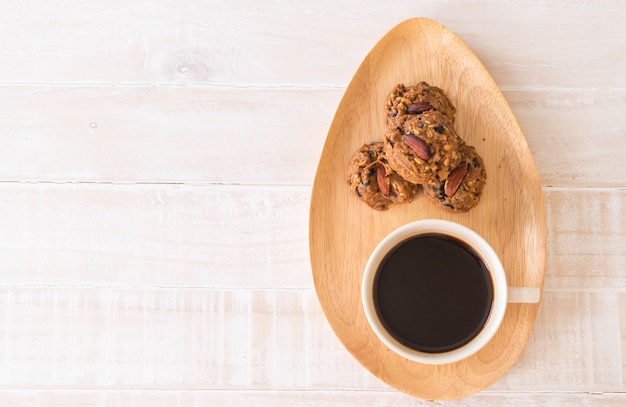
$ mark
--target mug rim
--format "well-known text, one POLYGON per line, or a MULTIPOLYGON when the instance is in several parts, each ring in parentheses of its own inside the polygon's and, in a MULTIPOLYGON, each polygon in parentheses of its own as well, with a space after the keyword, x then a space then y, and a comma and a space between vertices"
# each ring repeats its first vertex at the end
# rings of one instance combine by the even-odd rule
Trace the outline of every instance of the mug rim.
POLYGON ((363 307, 369 324, 378 338, 393 351, 401 356, 414 361, 427 364, 443 364, 456 362, 474 354, 484 347, 493 337, 498 330, 504 317, 507 304, 507 294, 508 290, 506 276, 501 262, 495 251, 482 236, 468 227, 456 222, 439 219, 423 219, 406 224, 392 231, 378 243, 367 261, 362 278, 361 293, 363 307), (384 327, 376 312, 373 298, 374 284, 380 264, 387 254, 400 243, 412 237, 431 233, 448 235, 460 240, 474 250, 481 258, 489 272, 493 287, 493 297, 492 306, 487 319, 478 334, 467 343, 457 348, 445 352, 431 353, 419 351, 409 347, 396 340, 384 327))

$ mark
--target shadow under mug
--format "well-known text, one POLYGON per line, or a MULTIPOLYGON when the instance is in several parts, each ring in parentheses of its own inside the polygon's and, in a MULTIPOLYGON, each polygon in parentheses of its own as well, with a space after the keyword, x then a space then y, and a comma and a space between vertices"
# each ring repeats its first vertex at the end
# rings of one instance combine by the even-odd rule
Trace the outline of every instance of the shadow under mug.
MULTIPOLYGON (((427 364, 443 364, 456 362, 472 355, 484 347, 493 337, 499 328, 505 315, 507 303, 537 303, 540 299, 540 289, 535 287, 509 287, 502 263, 493 249, 478 233, 458 223, 436 219, 426 219, 413 222, 396 229, 384 238, 373 251, 365 267, 362 282, 362 302, 368 322, 379 339, 397 354, 414 361, 427 364), (467 282, 465 272, 447 275, 446 263, 455 256, 449 256, 446 248, 438 271, 424 267, 420 257, 411 259, 410 255, 421 256, 430 253, 439 254, 440 246, 419 248, 420 237, 434 237, 437 245, 457 245, 451 250, 466 250, 482 269, 485 289, 479 287, 481 293, 467 292, 473 288, 471 281, 467 282), (388 321, 389 313, 393 314, 397 324, 403 324, 420 337, 430 335, 429 331, 452 329, 458 320, 464 324, 468 323, 464 313, 478 302, 486 304, 481 319, 476 321, 471 335, 450 348, 423 348, 411 338, 406 338, 396 332, 388 321), (385 273, 396 273, 393 268, 396 263, 404 270, 393 291, 381 293, 385 273), (411 248, 404 248, 405 262, 390 263, 406 242, 415 242, 411 248), (383 311, 382 302, 391 302, 387 311, 383 311), (450 292, 455 283, 457 291, 450 292), (435 239, 443 239, 439 244, 435 239)), ((438 338, 434 331, 431 336, 438 338)))

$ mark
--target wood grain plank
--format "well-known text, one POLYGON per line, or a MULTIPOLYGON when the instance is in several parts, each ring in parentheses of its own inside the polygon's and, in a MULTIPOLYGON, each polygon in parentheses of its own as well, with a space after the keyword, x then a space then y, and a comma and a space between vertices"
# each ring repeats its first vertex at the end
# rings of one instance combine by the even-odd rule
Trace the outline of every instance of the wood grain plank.
POLYGON ((382 3, 366 5, 357 0, 308 2, 303 0, 287 3, 275 1, 255 4, 245 1, 180 3, 172 0, 159 2, 109 0, 96 3, 69 1, 59 3, 33 2, 4 4, 0 19, 0 35, 4 39, 0 51, 3 69, 0 73, 0 82, 15 83, 192 83, 235 84, 239 86, 345 86, 365 55, 384 34, 407 17, 419 16, 433 18, 447 25, 474 49, 500 85, 507 87, 548 87, 625 88, 623 42, 626 35, 626 10, 620 2, 579 2, 565 7, 552 1, 509 1, 496 3, 488 0, 465 2, 397 0, 392 8, 382 3), (509 29, 518 26, 524 20, 523 29, 509 29))
POLYGON ((443 407, 466 406, 500 407, 504 405, 512 407, 533 407, 556 406, 583 407, 593 406, 622 407, 626 401, 626 395, 619 393, 604 394, 576 393, 541 393, 523 392, 491 393, 485 392, 457 401, 433 402, 409 397, 397 392, 363 391, 254 391, 236 390, 232 391, 178 390, 131 391, 119 390, 108 391, 88 390, 4 390, 0 391, 0 401, 4 407, 62 407, 69 406, 96 407, 131 406, 144 405, 154 407, 184 406, 189 407, 219 406, 224 407, 247 407, 251 405, 282 407, 349 407, 360 406, 383 407, 391 405, 400 405, 408 407, 443 407))
POLYGON ((237 91, 213 88, 141 87, 48 87, 10 86, 0 88, 0 136, 5 141, 0 156, 3 166, 0 172, 0 180, 13 181, 158 182, 276 184, 312 183, 319 153, 341 93, 336 91, 292 90, 255 90, 237 91))
POLYGON ((559 290, 611 289, 626 290, 626 276, 624 272, 626 261, 626 189, 614 190, 590 189, 555 189, 547 188, 545 193, 547 204, 548 240, 547 274, 545 284, 546 289, 559 290))
POLYGON ((522 391, 529 389, 536 391, 575 391, 583 389, 589 392, 624 392, 619 321, 619 314, 625 312, 624 304, 619 302, 617 293, 608 291, 596 292, 545 292, 535 327, 525 350, 517 363, 492 389, 522 391))
MULTIPOLYGON (((626 372, 626 294, 620 292, 619 297, 619 327, 621 338, 621 358, 622 372, 626 372)), ((622 378, 622 385, 626 387, 626 374, 623 373, 622 378)))
MULTIPOLYGON (((270 288, 312 288, 312 280, 308 249, 307 230, 311 192, 309 187, 286 187, 221 185, 205 186, 171 185, 47 184, 1 183, 0 192, 0 286, 34 286, 169 287, 270 288)), ((626 204, 626 190, 544 188, 548 227, 545 290, 625 290, 626 284, 623 269, 626 259, 623 249, 626 245, 626 220, 623 215, 626 204)))
POLYGON ((157 185, 55 184, 33 184, 5 183, 0 185, 0 255, 4 259, 0 267, 0 286, 48 285, 138 287, 304 287, 313 285, 308 262, 307 230, 309 187, 287 187, 276 190, 268 187, 157 185))
MULTIPOLYGON (((390 389, 371 375, 350 356, 330 330, 313 290, 127 289, 75 287, 0 288, 0 386, 4 389, 71 389, 150 390, 162 389, 183 390, 278 390, 287 392, 311 390, 389 391, 390 389)), ((545 296, 536 326, 526 349, 518 363, 486 392, 624 392, 618 314, 626 312, 616 293, 564 293, 547 292, 545 296)))
POLYGON ((84 388, 123 389, 300 389, 318 388, 335 389, 344 387, 377 389, 383 388, 341 348, 327 326, 312 290, 222 290, 200 289, 110 289, 77 287, 73 288, 10 288, 0 289, 0 369, 0 388, 45 388, 68 389, 84 388))
POLYGON ((626 150, 622 141, 626 136, 626 119, 623 114, 626 108, 626 92, 570 90, 554 91, 507 91, 505 95, 523 129, 544 186, 619 187, 626 187, 626 161, 623 157, 626 150))
MULTIPOLYGON (((236 90, 213 87, 106 87, 0 86, 0 136, 4 141, 0 156, 3 165, 0 171, 0 181, 93 182, 167 182, 201 184, 220 183, 311 185, 329 127, 344 90, 236 90)), ((571 186, 626 187, 623 138, 626 134, 626 122, 622 114, 626 108, 626 91, 506 91, 505 95, 523 129, 544 186, 571 186)))

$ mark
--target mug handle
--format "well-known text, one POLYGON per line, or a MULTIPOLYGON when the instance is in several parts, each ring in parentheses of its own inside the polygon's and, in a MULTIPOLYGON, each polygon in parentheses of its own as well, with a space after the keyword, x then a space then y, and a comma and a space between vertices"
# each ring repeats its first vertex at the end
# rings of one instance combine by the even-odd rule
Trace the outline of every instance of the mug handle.
POLYGON ((540 289, 535 287, 516 287, 508 286, 507 301, 509 303, 538 303, 540 299, 541 295, 540 289))

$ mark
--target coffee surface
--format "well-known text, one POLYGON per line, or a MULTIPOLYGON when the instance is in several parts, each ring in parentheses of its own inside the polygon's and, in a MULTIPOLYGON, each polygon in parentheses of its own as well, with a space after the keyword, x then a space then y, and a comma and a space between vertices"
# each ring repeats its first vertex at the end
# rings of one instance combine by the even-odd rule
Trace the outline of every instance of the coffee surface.
POLYGON ((387 330, 400 342, 409 347, 422 352, 435 353, 445 352, 460 347, 473 339, 481 330, 488 317, 493 302, 493 286, 488 270, 480 258, 466 245, 454 238, 438 234, 430 234, 411 238, 397 245, 383 260, 377 272, 374 288, 374 300, 379 317, 387 330))

